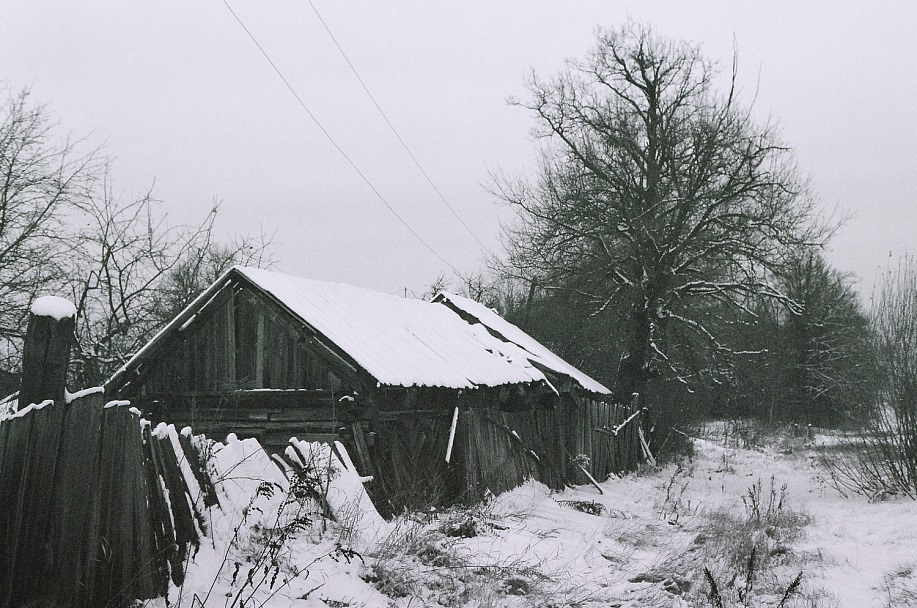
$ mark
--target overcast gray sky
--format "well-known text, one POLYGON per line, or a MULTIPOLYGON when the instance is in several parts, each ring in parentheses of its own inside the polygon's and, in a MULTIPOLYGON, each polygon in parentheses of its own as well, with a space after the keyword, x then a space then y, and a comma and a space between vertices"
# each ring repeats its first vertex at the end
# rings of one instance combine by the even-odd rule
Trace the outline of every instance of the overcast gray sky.
MULTIPOLYGON (((708 56, 729 63, 735 39, 739 55, 739 83, 746 103, 754 97, 757 117, 776 119, 825 208, 853 215, 833 241, 830 260, 869 284, 890 255, 917 251, 917 9, 912 2, 456 2, 312 0, 387 116, 447 199, 486 246, 499 250, 499 223, 511 216, 485 189, 490 170, 524 173, 533 167, 532 116, 505 103, 508 95, 524 95, 523 79, 530 69, 547 76, 561 68, 564 58, 580 56, 592 45, 594 27, 619 25, 626 17, 653 24, 661 34, 700 43, 708 56)), ((301 276, 350 283, 388 292, 421 291, 448 268, 401 225, 318 129, 220 0, 133 2, 57 2, 0 0, 0 80, 13 90, 29 85, 67 130, 104 144, 113 157, 115 185, 127 191, 143 191, 155 178, 157 195, 174 221, 201 220, 214 197, 222 201, 221 229, 228 232, 276 231, 278 269, 301 276)), ((481 248, 442 203, 384 123, 307 2, 228 0, 315 116, 407 223, 452 265, 464 273, 481 267, 481 248)))

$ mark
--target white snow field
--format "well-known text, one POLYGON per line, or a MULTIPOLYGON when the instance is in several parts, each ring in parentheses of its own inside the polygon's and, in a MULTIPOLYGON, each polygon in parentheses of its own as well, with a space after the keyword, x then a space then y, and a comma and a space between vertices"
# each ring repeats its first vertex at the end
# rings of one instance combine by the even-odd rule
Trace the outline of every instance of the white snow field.
MULTIPOLYGON (((349 509, 343 495, 358 496, 360 478, 334 457, 330 508, 338 521, 323 519, 316 504, 288 496, 288 484, 251 440, 218 445, 212 463, 225 477, 218 490, 223 508, 209 511, 210 536, 189 565, 186 584, 170 591, 169 606, 360 607, 372 608, 433 606, 656 607, 712 606, 703 568, 709 568, 725 606, 779 606, 787 588, 801 571, 801 583, 783 604, 787 607, 872 607, 917 605, 917 503, 908 499, 871 503, 861 496, 846 497, 827 484, 814 463, 812 448, 801 439, 781 439, 769 447, 726 447, 722 436, 694 440, 696 454, 680 464, 604 481, 601 494, 591 485, 554 493, 534 481, 475 507, 439 513, 407 514, 385 523, 365 501, 349 509), (749 583, 747 558, 754 544, 756 564, 749 583), (262 480, 270 482, 273 491, 265 492, 262 480)), ((328 468, 328 453, 315 446, 317 469, 328 468)), ((146 605, 166 606, 164 599, 146 605)))

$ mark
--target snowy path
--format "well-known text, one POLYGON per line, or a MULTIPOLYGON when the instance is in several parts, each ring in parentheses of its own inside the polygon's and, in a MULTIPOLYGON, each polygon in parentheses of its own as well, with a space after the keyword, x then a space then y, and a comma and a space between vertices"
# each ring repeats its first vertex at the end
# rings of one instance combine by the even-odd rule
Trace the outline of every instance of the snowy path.
POLYGON ((842 608, 861 608, 886 606, 888 601, 884 582, 886 574, 909 570, 917 563, 917 503, 908 499, 871 504, 864 497, 852 495, 846 498, 823 481, 809 459, 802 453, 784 455, 766 451, 729 449, 699 440, 697 444, 698 466, 687 491, 698 501, 728 507, 759 478, 768 483, 772 475, 777 484, 787 483, 789 506, 811 516, 812 521, 805 529, 805 536, 793 545, 796 551, 810 553, 814 558, 811 564, 815 571, 805 573, 821 578, 821 584, 842 608), (722 471, 724 462, 728 463, 729 472, 722 471))
MULTIPOLYGON (((911 570, 917 563, 917 504, 909 499, 873 504, 858 495, 847 498, 825 484, 805 453, 781 454, 772 449, 754 450, 727 448, 708 441, 697 440, 695 457, 676 476, 674 465, 656 474, 613 479, 603 483, 604 496, 588 485, 551 496, 534 484, 499 497, 493 512, 512 528, 489 543, 469 542, 469 550, 496 560, 511 560, 520 555, 549 574, 565 573, 564 578, 580 580, 582 595, 591 599, 586 605, 655 606, 699 605, 661 590, 660 580, 634 583, 634 579, 685 576, 696 580, 704 564, 692 559, 691 543, 704 529, 704 514, 725 509, 744 514, 742 498, 759 479, 767 491, 772 476, 776 487, 787 484, 787 507, 811 517, 800 538, 792 542, 794 562, 780 573, 783 589, 800 569, 804 572, 804 590, 820 596, 819 607, 862 608, 908 605, 889 600, 884 578, 890 573, 903 573, 912 589, 917 589, 911 570), (577 512, 564 505, 569 501, 596 501, 607 509, 603 518, 577 512), (670 524, 673 501, 677 500, 680 513, 677 525, 670 524), (514 513, 519 523, 512 524, 514 513)), ((751 605, 774 605, 773 596, 759 599, 751 605)))

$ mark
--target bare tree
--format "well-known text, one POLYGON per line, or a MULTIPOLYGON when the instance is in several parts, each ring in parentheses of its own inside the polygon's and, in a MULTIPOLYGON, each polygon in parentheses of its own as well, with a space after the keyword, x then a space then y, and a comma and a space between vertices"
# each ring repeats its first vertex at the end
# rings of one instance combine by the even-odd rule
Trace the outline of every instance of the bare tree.
POLYGON ((214 233, 214 223, 218 216, 219 204, 215 202, 209 214, 195 232, 197 237, 176 265, 157 286, 158 293, 156 311, 157 325, 162 326, 188 305, 214 281, 233 266, 237 265, 269 268, 274 262, 271 252, 273 236, 260 232, 255 235, 236 235, 227 241, 219 241, 214 233))
POLYGON ((617 30, 598 30, 596 45, 585 59, 568 61, 565 71, 547 81, 532 75, 528 82, 531 100, 515 103, 534 112, 543 151, 535 180, 496 177, 495 193, 518 211, 516 221, 503 229, 510 273, 549 289, 571 291, 597 315, 619 314, 624 348, 616 373, 615 390, 622 399, 645 391, 650 378, 664 371, 688 385, 698 375, 673 356, 680 350, 696 354, 703 348, 711 364, 699 369, 714 375, 734 349, 719 339, 716 322, 724 306, 745 312, 749 299, 762 295, 783 298, 768 279, 790 247, 822 242, 827 232, 816 223, 814 205, 797 173, 793 157, 771 125, 758 125, 737 101, 732 87, 722 96, 713 90, 717 67, 703 58, 697 46, 661 39, 648 28, 630 23, 617 30))
POLYGON ((880 285, 873 306, 872 324, 882 381, 879 401, 871 416, 863 416, 863 434, 853 439, 855 450, 825 454, 822 461, 837 484, 875 499, 881 499, 890 495, 901 494, 917 500, 917 259, 903 258, 896 268, 888 271, 880 285))
MULTIPOLYGON (((116 192, 111 181, 109 161, 95 149, 84 152, 82 142, 57 138, 46 108, 31 101, 28 89, 9 96, 0 109, 0 300, 0 371, 17 369, 24 326, 31 301, 40 293, 69 294, 77 306, 77 352, 73 358, 77 384, 100 383, 223 271, 233 264, 270 265, 268 250, 270 239, 262 236, 218 240, 214 228, 219 208, 215 202, 199 225, 173 225, 158 209, 151 189, 133 197, 116 192)), ((0 373, 0 386, 12 384, 4 375, 0 373)))
POLYGON ((786 311, 782 318, 781 341, 776 347, 781 362, 787 370, 785 387, 789 389, 788 400, 798 415, 818 424, 838 423, 867 415, 873 410, 878 378, 869 322, 848 277, 831 268, 817 251, 807 250, 794 255, 779 275, 782 288, 796 305, 786 311))
POLYGON ((16 93, 6 93, 7 98, 0 109, 0 302, 0 339, 3 351, 3 366, 10 370, 18 360, 20 343, 29 305, 36 295, 62 279, 62 271, 59 255, 65 242, 66 223, 65 217, 83 204, 87 191, 92 188, 100 160, 95 151, 81 152, 79 142, 57 138, 45 107, 31 102, 30 92, 26 89, 16 93))
POLYGON ((69 286, 78 312, 77 338, 79 350, 74 357, 75 379, 80 385, 94 385, 102 382, 218 276, 234 264, 269 265, 271 260, 267 252, 269 238, 240 237, 228 243, 220 243, 215 239, 214 224, 218 214, 218 205, 214 204, 200 224, 190 226, 169 224, 167 216, 159 212, 151 190, 132 198, 115 195, 107 172, 98 189, 88 196, 82 214, 85 226, 73 240, 69 286))

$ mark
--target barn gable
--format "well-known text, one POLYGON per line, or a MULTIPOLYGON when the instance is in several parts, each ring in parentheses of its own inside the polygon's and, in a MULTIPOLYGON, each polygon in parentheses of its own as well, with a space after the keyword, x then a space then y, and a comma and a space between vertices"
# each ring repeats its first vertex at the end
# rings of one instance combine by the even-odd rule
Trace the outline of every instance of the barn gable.
POLYGON ((205 394, 277 389, 340 390, 345 383, 353 387, 371 379, 344 353, 329 343, 306 323, 289 312, 283 305, 249 283, 230 274, 219 281, 184 311, 111 378, 107 386, 118 392, 141 393, 205 394))

